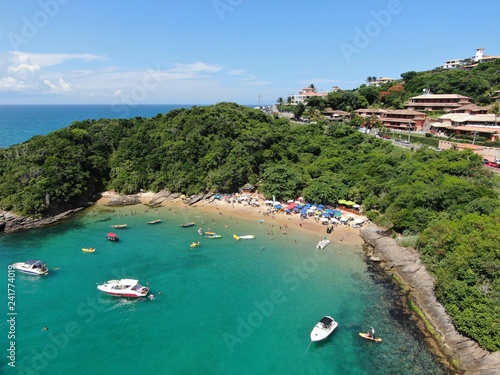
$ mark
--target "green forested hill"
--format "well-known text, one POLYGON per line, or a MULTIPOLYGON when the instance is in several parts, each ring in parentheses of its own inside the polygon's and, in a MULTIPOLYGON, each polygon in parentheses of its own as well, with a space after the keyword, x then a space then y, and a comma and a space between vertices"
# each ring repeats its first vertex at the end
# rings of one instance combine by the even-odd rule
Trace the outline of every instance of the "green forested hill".
POLYGON ((269 117, 260 111, 230 103, 222 103, 215 106, 180 109, 148 119, 143 118, 110 120, 106 119, 77 122, 68 127, 45 136, 38 136, 24 143, 0 150, 0 208, 24 215, 42 216, 78 206, 98 192, 109 189, 125 193, 135 193, 141 189, 155 191, 163 189, 190 194, 206 192, 234 192, 247 182, 260 185, 259 190, 267 196, 286 200, 304 196, 309 202, 333 204, 340 199, 353 200, 363 205, 367 216, 374 221, 399 233, 420 235, 418 245, 431 269, 438 277, 437 292, 461 331, 490 350, 500 350, 500 302, 500 286, 498 277, 500 266, 500 205, 498 197, 498 180, 483 166, 482 159, 471 152, 420 150, 412 152, 398 148, 383 140, 366 136, 348 125, 341 124, 325 127, 319 124, 293 125, 288 120, 269 117), (476 313, 490 318, 471 322, 469 318, 476 313))

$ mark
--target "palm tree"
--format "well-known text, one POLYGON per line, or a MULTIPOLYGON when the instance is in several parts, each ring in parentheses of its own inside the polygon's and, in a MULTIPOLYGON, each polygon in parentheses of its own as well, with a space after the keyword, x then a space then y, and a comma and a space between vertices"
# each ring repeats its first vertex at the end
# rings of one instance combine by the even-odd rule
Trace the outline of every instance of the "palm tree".
POLYGON ((314 84, 310 84, 309 87, 309 88, 313 89, 314 92, 316 92, 316 88, 315 88, 314 84))
POLYGON ((500 106, 498 102, 496 102, 488 111, 488 113, 491 113, 495 115, 495 122, 494 124, 496 127, 497 123, 497 118, 499 114, 500 116, 500 106))
POLYGON ((291 105, 292 103, 292 97, 290 96, 288 97, 287 98, 287 105, 291 105))
POLYGON ((277 102, 280 106, 280 112, 282 112, 282 108, 284 100, 282 97, 279 97, 277 100, 277 102))

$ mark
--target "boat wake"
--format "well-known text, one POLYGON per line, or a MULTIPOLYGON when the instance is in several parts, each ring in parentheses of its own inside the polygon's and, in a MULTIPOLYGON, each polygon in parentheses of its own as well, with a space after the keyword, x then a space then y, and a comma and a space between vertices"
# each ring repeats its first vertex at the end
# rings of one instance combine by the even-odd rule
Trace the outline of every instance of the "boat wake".
POLYGON ((303 354, 301 358, 305 356, 307 353, 313 341, 310 341, 310 342, 306 350, 303 354))

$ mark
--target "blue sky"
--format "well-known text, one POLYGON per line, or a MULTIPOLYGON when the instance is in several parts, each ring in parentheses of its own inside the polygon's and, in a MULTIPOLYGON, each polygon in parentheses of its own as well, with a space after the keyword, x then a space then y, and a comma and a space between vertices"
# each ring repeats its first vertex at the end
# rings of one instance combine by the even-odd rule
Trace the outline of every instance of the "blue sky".
POLYGON ((223 101, 231 101, 244 104, 274 104, 279 96, 285 98, 313 83, 319 91, 329 91, 334 85, 346 90, 358 87, 370 76, 399 78, 402 72, 427 70, 441 65, 448 59, 472 57, 477 47, 485 48, 485 54, 500 56, 500 24, 498 20, 500 5, 498 0, 457 1, 395 0, 338 1, 334 0, 299 1, 229 0, 98 0, 58 0, 14 1, 0 0, 3 9, 0 15, 0 104, 211 104, 223 101))

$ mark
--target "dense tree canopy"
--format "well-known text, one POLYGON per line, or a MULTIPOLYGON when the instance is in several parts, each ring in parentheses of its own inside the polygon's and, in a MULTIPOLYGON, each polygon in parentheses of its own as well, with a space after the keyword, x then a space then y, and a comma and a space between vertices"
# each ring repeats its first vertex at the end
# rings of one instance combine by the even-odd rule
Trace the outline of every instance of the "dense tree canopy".
MULTIPOLYGON (((498 271, 500 266, 498 240, 500 229, 500 212, 498 196, 498 180, 483 166, 481 158, 469 151, 461 152, 452 150, 439 152, 426 148, 413 152, 398 148, 387 142, 361 133, 348 124, 325 125, 320 124, 296 125, 287 120, 268 116, 260 111, 230 103, 221 103, 215 106, 179 109, 147 119, 142 118, 110 120, 106 119, 82 121, 45 136, 37 136, 24 143, 0 150, 0 208, 24 215, 41 216, 79 206, 97 193, 107 189, 125 193, 136 193, 141 189, 155 191, 162 189, 189 194, 212 192, 235 192, 247 182, 257 185, 265 197, 286 200, 303 196, 311 202, 335 205, 339 199, 352 200, 363 205, 369 218, 399 233, 420 235, 419 245, 437 278, 437 292, 460 330, 491 350, 498 350, 498 336, 490 336, 496 321, 500 321, 498 271), (486 322, 469 319, 472 314, 484 315, 489 311, 490 317, 486 322)), ((350 103, 359 103, 360 95, 350 95, 350 103)))

